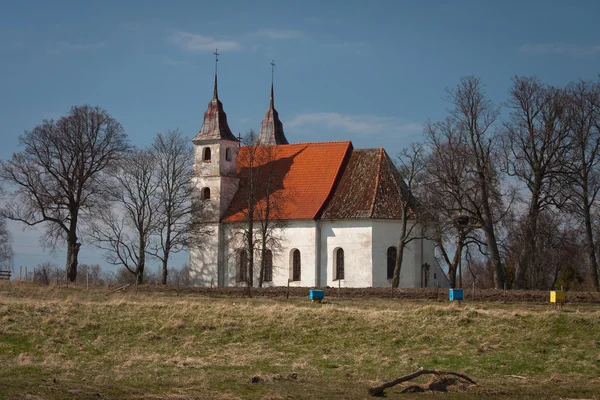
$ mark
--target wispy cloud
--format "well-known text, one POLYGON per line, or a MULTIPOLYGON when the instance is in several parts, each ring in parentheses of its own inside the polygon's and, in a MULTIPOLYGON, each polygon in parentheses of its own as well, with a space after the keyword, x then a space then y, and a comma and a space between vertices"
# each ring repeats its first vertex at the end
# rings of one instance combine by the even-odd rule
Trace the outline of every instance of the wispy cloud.
POLYGON ((66 51, 73 51, 78 52, 83 51, 98 50, 106 47, 106 42, 102 41, 95 42, 91 43, 74 43, 70 41, 63 41, 52 44, 46 48, 49 54, 58 54, 62 53, 66 51))
POLYGON ((287 129, 294 129, 298 131, 321 131, 324 129, 331 131, 339 131, 356 136, 367 135, 391 136, 404 135, 409 135, 422 132, 422 126, 417 123, 413 123, 394 117, 367 115, 353 115, 330 112, 312 113, 298 114, 284 124, 287 129))
POLYGON ((266 38, 271 39, 288 40, 293 39, 297 39, 302 37, 305 35, 303 31, 298 30, 274 29, 261 29, 253 34, 254 36, 266 38))
POLYGON ((544 55, 558 54, 559 55, 586 56, 591 56, 600 55, 600 44, 588 45, 566 44, 524 44, 519 47, 520 52, 544 55))
POLYGON ((169 30, 168 39, 169 42, 180 47, 189 52, 195 52, 214 51, 215 49, 219 49, 219 51, 229 51, 241 49, 242 45, 238 42, 233 40, 219 39, 211 37, 178 30, 169 30))

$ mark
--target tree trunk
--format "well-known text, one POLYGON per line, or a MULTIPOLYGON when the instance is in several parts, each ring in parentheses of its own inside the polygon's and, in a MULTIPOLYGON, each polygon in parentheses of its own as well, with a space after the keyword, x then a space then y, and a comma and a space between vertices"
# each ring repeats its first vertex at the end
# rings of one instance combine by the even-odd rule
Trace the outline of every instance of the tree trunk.
POLYGON ((138 263, 137 272, 136 276, 138 285, 143 283, 143 275, 145 267, 145 252, 146 244, 142 234, 140 234, 139 246, 139 256, 138 263))
POLYGON ((78 259, 78 255, 80 248, 81 244, 77 242, 77 237, 71 237, 76 235, 69 235, 67 242, 67 257, 66 274, 69 281, 74 282, 77 276, 78 259))
POLYGON ((515 278, 512 287, 515 289, 527 289, 527 283, 525 278, 528 270, 537 262, 537 250, 536 246, 537 230, 537 223, 540 211, 539 199, 541 191, 541 177, 536 173, 534 187, 530 204, 530 209, 524 230, 524 246, 519 257, 515 272, 515 278))
POLYGON ((588 252, 588 256, 590 261, 590 265, 594 286, 597 292, 600 292, 600 286, 598 270, 598 262, 596 256, 595 249, 595 245, 593 235, 592 220, 591 222, 590 208, 588 205, 587 198, 584 198, 585 219, 586 239, 586 245, 588 252))
POLYGON ((484 224, 484 228, 489 252, 489 258, 493 266, 494 276, 494 280, 496 289, 504 289, 504 273, 502 264, 493 226, 492 222, 484 224))
POLYGON ((162 285, 166 285, 167 283, 168 269, 168 260, 169 254, 167 250, 164 254, 162 261, 162 285))
POLYGON ((264 278, 265 264, 265 260, 266 250, 264 246, 265 239, 263 237, 263 245, 261 251, 261 258, 259 276, 258 287, 261 288, 263 284, 264 278))
POLYGON ((395 264, 392 282, 392 288, 399 288, 399 282, 403 258, 404 248, 406 244, 407 219, 407 211, 403 210, 402 226, 401 231, 401 236, 398 245, 398 251, 396 259, 395 264))

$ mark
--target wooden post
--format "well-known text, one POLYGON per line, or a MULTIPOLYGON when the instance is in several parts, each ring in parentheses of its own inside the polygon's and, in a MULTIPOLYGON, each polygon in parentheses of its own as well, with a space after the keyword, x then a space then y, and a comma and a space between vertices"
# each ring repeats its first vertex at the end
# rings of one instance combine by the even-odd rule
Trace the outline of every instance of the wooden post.
POLYGON ((288 279, 286 293, 286 299, 289 299, 289 291, 290 283, 290 279, 288 279))
POLYGON ((56 267, 56 284, 58 287, 59 283, 59 280, 58 267, 56 267))
POLYGON ((23 266, 21 264, 20 268, 19 279, 19 281, 22 281, 22 274, 23 266))
MULTIPOLYGON (((179 296, 179 292, 180 280, 179 273, 177 274, 176 287, 176 294, 177 298, 179 296)), ((211 281, 211 288, 212 286, 212 279, 211 281)))
POLYGON ((475 281, 473 281, 473 285, 472 294, 473 300, 475 300, 475 281))
POLYGON ((439 284, 439 283, 436 282, 436 292, 435 290, 436 298, 436 303, 438 300, 439 284))
POLYGON ((26 282, 28 278, 27 277, 27 266, 25 266, 25 280, 26 282))
POLYGON ((89 291, 89 268, 86 268, 86 290, 89 291))

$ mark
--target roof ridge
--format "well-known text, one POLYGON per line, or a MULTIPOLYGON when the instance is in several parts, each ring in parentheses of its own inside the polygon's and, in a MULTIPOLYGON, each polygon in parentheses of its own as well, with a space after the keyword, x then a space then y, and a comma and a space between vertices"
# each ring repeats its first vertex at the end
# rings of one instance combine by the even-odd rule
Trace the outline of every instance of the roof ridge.
POLYGON ((333 189, 341 178, 341 168, 349 154, 353 149, 351 141, 342 141, 348 143, 345 151, 343 156, 337 167, 335 176, 328 190, 328 194, 327 195, 318 208, 316 212, 312 219, 316 219, 321 213, 323 209, 328 201, 332 196, 333 189))
POLYGON ((373 202, 372 203, 369 214, 370 219, 373 215, 377 197, 377 191, 379 184, 381 172, 381 168, 383 155, 383 148, 379 148, 378 161, 378 166, 377 171, 374 188, 373 202))
POLYGON ((347 143, 351 143, 351 141, 349 140, 345 140, 341 141, 335 141, 315 142, 302 142, 285 144, 286 146, 311 144, 328 144, 347 143))

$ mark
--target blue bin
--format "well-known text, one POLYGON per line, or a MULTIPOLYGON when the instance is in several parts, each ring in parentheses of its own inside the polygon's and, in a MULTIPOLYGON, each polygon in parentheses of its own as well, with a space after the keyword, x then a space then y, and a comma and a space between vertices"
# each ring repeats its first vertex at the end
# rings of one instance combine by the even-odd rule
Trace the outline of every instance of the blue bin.
POLYGON ((310 300, 323 300, 324 298, 324 291, 322 290, 310 290, 310 300))
POLYGON ((459 301, 464 300, 464 294, 463 289, 450 289, 449 292, 449 300, 451 301, 455 301, 455 300, 459 301))

